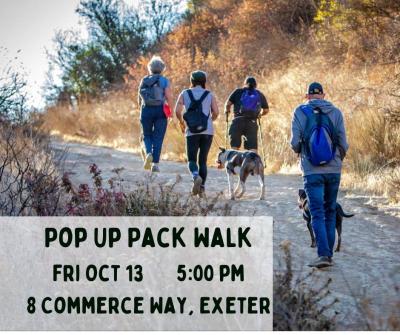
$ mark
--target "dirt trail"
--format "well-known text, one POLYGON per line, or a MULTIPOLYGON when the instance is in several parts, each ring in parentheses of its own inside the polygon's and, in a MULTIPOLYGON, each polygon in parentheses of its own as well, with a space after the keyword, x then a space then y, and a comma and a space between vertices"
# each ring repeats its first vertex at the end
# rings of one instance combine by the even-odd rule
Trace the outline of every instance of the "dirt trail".
MULTIPOLYGON (((389 214, 370 203, 380 203, 381 199, 341 192, 338 198, 346 212, 356 213, 355 217, 345 220, 343 224, 343 232, 342 251, 334 256, 335 266, 312 276, 312 280, 325 280, 332 277, 331 292, 340 300, 335 306, 338 329, 357 330, 366 328, 365 317, 358 306, 359 300, 363 298, 370 298, 373 312, 378 318, 386 319, 390 312, 396 312, 400 319, 400 311, 394 309, 393 303, 400 301, 400 297, 393 287, 400 284, 400 219, 396 216, 400 212, 398 207, 392 207, 389 214)), ((274 217, 274 268, 280 267, 280 259, 279 244, 284 240, 291 240, 294 272, 302 277, 311 271, 305 264, 316 256, 315 249, 311 249, 308 232, 297 206, 297 189, 302 186, 301 176, 276 174, 266 176, 267 193, 265 201, 255 200, 258 192, 258 183, 256 177, 250 177, 248 183, 248 192, 244 199, 237 201, 233 204, 233 215, 265 215, 274 217)), ((124 167, 122 175, 126 183, 148 179, 148 173, 143 171, 140 157, 133 154, 112 149, 72 143, 64 144, 54 141, 53 145, 56 151, 68 146, 68 153, 66 157, 66 169, 76 173, 71 177, 74 182, 89 182, 88 165, 95 162, 103 172, 103 179, 111 178, 113 168, 124 167)), ((162 173, 156 177, 156 182, 170 182, 176 179, 176 175, 180 174, 184 179, 177 189, 187 194, 190 187, 190 180, 185 164, 172 162, 162 162, 160 166, 162 173)), ((210 168, 206 193, 210 194, 228 189, 225 174, 217 169, 210 168)))

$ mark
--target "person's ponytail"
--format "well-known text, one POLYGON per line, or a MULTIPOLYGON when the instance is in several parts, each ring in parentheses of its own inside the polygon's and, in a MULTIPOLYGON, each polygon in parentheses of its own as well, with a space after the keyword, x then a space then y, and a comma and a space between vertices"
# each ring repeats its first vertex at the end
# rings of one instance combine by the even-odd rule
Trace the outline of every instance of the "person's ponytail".
POLYGON ((246 78, 244 83, 245 87, 246 87, 251 90, 254 90, 257 86, 257 85, 256 81, 254 77, 250 77, 250 76, 246 78))

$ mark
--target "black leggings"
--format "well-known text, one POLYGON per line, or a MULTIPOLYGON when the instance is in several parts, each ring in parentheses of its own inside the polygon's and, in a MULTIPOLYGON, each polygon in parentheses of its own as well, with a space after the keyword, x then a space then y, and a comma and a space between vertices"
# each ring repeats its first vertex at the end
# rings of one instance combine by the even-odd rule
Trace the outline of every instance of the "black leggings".
POLYGON ((188 163, 188 167, 193 176, 198 174, 202 179, 202 183, 204 186, 207 176, 207 160, 209 151, 213 140, 213 136, 211 135, 199 134, 201 135, 192 135, 186 137, 186 144, 188 163))

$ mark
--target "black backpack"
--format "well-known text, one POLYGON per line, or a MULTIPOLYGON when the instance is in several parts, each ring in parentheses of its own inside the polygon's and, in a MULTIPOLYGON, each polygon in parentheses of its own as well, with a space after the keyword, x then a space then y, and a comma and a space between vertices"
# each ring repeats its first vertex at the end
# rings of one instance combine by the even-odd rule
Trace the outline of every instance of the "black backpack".
POLYGON ((183 119, 184 119, 190 132, 195 134, 200 133, 206 130, 208 126, 208 121, 210 114, 206 115, 203 112, 202 103, 209 93, 206 89, 199 100, 195 100, 192 92, 190 89, 186 91, 190 99, 190 105, 186 111, 183 115, 183 119))
POLYGON ((154 75, 152 76, 148 76, 143 79, 140 88, 140 95, 143 101, 145 106, 159 106, 163 105, 164 99, 164 89, 160 85, 159 81, 160 79, 160 75, 154 75))

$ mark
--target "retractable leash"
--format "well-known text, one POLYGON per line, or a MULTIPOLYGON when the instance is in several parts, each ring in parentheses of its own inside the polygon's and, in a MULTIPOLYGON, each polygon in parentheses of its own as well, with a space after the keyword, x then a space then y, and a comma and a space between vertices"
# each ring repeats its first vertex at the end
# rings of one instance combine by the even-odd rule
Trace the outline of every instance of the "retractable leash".
POLYGON ((263 158, 264 170, 266 167, 266 162, 264 146, 263 133, 262 128, 261 117, 258 118, 259 129, 259 133, 261 145, 262 154, 263 158))

